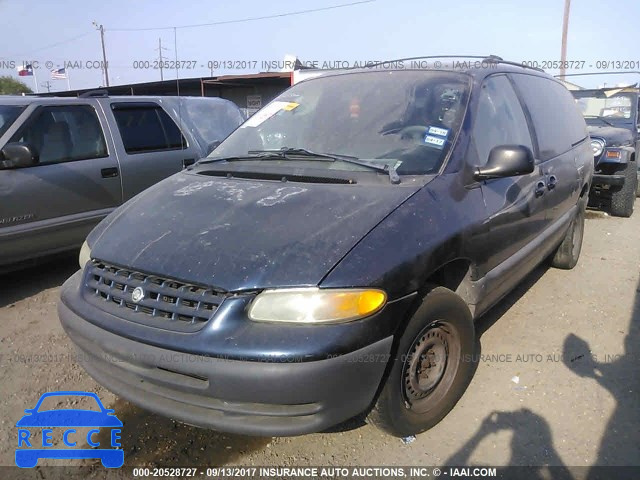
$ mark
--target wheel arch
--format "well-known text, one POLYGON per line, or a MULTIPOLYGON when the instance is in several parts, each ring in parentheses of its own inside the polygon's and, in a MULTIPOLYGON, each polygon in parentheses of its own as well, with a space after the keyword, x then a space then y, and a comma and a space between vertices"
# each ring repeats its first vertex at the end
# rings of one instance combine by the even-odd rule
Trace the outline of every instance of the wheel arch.
POLYGON ((472 260, 464 257, 458 257, 447 262, 442 265, 429 274, 420 293, 419 297, 422 298, 432 289, 439 286, 447 288, 459 296, 467 305, 472 315, 473 315, 476 302, 472 279, 475 268, 472 260))
POLYGON ((590 189, 589 184, 590 183, 585 183, 583 186, 579 196, 580 199, 585 198, 588 194, 590 189))
POLYGON ((449 260, 433 269, 427 274, 420 288, 416 293, 414 302, 407 312, 403 320, 399 323, 394 335, 397 338, 402 335, 406 326, 420 306, 426 295, 432 290, 437 287, 443 287, 448 289, 461 298, 466 305, 472 317, 475 315, 476 293, 472 280, 475 268, 472 260, 465 257, 457 257, 449 260))

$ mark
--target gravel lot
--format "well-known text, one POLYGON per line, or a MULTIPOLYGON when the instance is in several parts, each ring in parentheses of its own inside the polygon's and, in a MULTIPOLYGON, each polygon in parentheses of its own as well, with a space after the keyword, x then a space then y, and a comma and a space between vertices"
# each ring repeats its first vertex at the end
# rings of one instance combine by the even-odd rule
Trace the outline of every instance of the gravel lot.
MULTIPOLYGON (((56 306, 60 284, 78 268, 75 254, 31 269, 0 276, 0 465, 13 465, 17 434, 15 424, 26 408, 31 408, 42 393, 51 390, 94 390, 124 423, 122 439, 126 465, 204 466, 225 465, 440 465, 444 464, 503 465, 555 465, 576 466, 640 464, 640 307, 638 282, 640 258, 640 203, 631 219, 615 218, 589 210, 581 260, 573 271, 563 271, 539 267, 524 283, 478 323, 482 358, 470 387, 455 409, 435 428, 406 444, 356 420, 339 431, 294 438, 264 438, 230 435, 186 426, 150 413, 116 397, 96 384, 73 360, 74 352, 57 319, 56 306)), ((47 471, 41 471, 40 478, 47 478, 47 471)))

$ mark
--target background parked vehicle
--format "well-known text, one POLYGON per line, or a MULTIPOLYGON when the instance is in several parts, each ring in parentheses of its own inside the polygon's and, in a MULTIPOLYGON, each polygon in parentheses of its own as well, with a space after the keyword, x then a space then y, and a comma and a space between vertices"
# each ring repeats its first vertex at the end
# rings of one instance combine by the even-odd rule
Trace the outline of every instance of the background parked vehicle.
POLYGON ((589 198, 590 206, 608 209, 615 216, 628 217, 632 215, 635 199, 638 194, 638 180, 640 176, 637 159, 640 148, 640 120, 638 115, 639 99, 639 90, 635 88, 612 88, 577 90, 572 92, 586 120, 591 138, 591 144, 594 156, 595 172, 589 198))
POLYGON ((204 157, 243 121, 242 113, 232 102, 217 98, 177 97, 109 97, 90 96, 83 98, 0 97, 0 269, 14 268, 25 260, 79 247, 90 230, 111 211, 146 188, 204 157))
POLYGON ((319 431, 366 411, 370 421, 395 436, 417 434, 439 423, 462 396, 474 372, 475 321, 546 258, 557 268, 572 269, 581 252, 586 204, 594 167, 586 124, 565 86, 543 72, 514 65, 492 56, 483 68, 440 70, 365 70, 317 77, 294 85, 238 128, 208 158, 152 187, 103 221, 88 237, 79 260, 82 269, 64 283, 58 308, 62 325, 81 352, 82 365, 98 382, 127 399, 156 412, 195 425, 244 434, 293 435, 319 431), (116 353, 121 362, 107 362, 116 353))

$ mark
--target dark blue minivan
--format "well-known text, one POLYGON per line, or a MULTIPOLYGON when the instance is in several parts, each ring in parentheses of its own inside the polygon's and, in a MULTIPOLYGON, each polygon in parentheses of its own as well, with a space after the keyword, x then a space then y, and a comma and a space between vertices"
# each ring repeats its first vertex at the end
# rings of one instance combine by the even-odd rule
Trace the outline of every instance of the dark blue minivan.
POLYGON ((101 384, 121 396, 154 412, 194 425, 231 432, 260 435, 295 435, 321 431, 361 414, 392 435, 404 436, 424 431, 439 422, 462 396, 474 372, 475 321, 543 260, 561 268, 574 268, 580 254, 587 198, 593 172, 593 157, 585 123, 566 87, 545 73, 490 57, 474 65, 427 70, 372 68, 321 75, 294 85, 246 121, 206 158, 133 198, 101 222, 88 237, 80 255, 80 269, 62 288, 58 314, 66 331, 80 351, 85 369, 101 384))

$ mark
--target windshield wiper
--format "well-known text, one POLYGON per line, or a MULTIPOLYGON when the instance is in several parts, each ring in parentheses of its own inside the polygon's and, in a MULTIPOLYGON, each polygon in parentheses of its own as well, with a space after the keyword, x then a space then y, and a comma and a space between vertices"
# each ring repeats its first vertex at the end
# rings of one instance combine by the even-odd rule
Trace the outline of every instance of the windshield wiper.
POLYGON ((358 165, 388 174, 392 184, 396 184, 400 183, 400 178, 395 169, 395 165, 387 164, 383 166, 365 160, 361 160, 357 157, 348 155, 331 153, 320 153, 314 152, 301 148, 294 148, 284 147, 278 150, 257 150, 247 152, 250 154, 266 154, 279 155, 287 159, 287 155, 311 157, 341 161, 358 165))
POLYGON ((584 118, 594 118, 602 121, 610 126, 615 127, 615 125, 607 120, 602 116, 594 115, 584 115, 584 118))
POLYGON ((326 153, 316 153, 302 148, 284 147, 277 150, 253 150, 248 152, 248 154, 269 158, 273 156, 281 158, 288 158, 289 155, 294 156, 313 157, 311 158, 323 159, 332 161, 338 159, 343 156, 326 153))
POLYGON ((361 160, 356 157, 340 157, 342 158, 337 158, 337 160, 358 165, 382 172, 387 173, 392 184, 398 184, 401 182, 399 176, 396 171, 395 164, 388 163, 383 166, 364 160, 361 160))
POLYGON ((260 160, 264 159, 264 155, 241 155, 239 156, 235 156, 212 158, 206 157, 201 159, 196 162, 196 165, 200 164, 204 164, 220 162, 224 161, 225 162, 230 162, 248 160, 260 160))
POLYGON ((273 160, 290 159, 289 155, 294 156, 301 156, 318 159, 325 161, 334 161, 343 155, 324 154, 316 153, 305 149, 297 148, 284 148, 277 150, 256 150, 248 151, 246 155, 235 156, 215 158, 206 158, 198 162, 202 164, 211 163, 222 161, 230 162, 239 161, 264 160, 273 160))
POLYGON ((293 156, 303 157, 311 159, 317 159, 323 161, 340 161, 357 165, 388 174, 391 184, 400 184, 400 178, 396 171, 394 164, 387 163, 383 166, 365 160, 361 160, 357 157, 348 155, 329 153, 318 153, 302 148, 284 147, 278 150, 256 150, 248 151, 246 156, 238 156, 206 159, 197 162, 201 164, 222 161, 233 162, 233 161, 256 160, 283 159, 289 159, 293 156))

